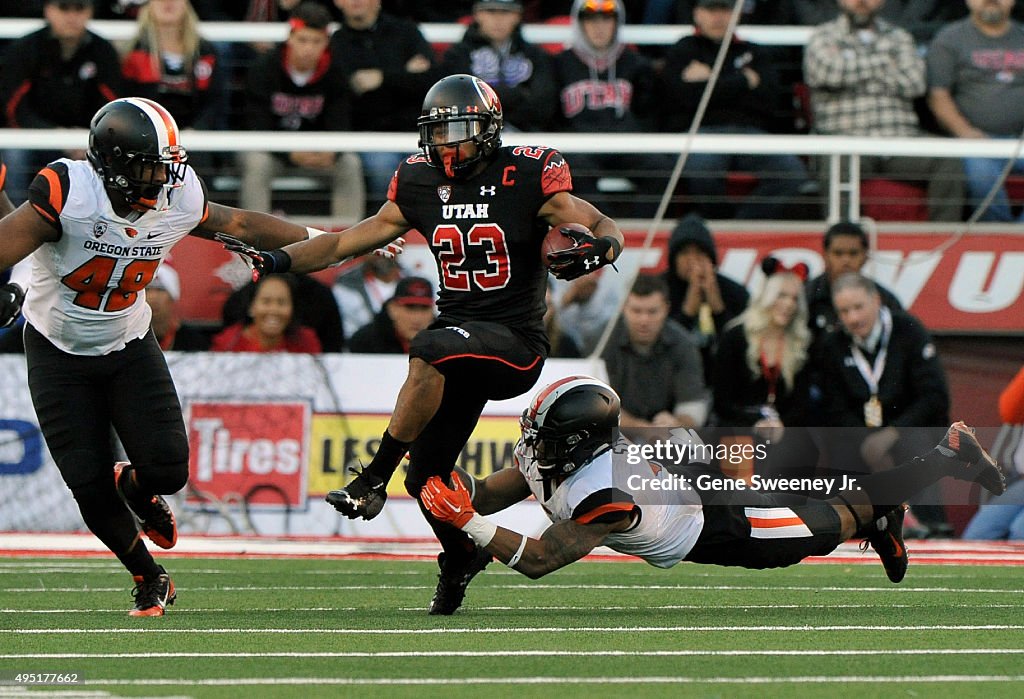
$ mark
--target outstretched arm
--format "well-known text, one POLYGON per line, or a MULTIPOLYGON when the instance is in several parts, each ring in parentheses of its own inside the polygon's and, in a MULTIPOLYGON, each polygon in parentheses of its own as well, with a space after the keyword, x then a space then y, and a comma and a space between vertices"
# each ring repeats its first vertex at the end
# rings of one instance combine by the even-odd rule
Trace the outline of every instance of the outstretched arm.
POLYGON ((397 205, 387 200, 377 213, 370 216, 344 231, 316 236, 307 241, 287 246, 282 250, 291 258, 290 271, 307 272, 321 270, 350 258, 368 253, 394 240, 409 230, 410 226, 397 205))
POLYGON ((534 580, 584 557, 603 542, 608 535, 629 525, 629 521, 625 519, 609 523, 598 522, 582 524, 572 520, 561 521, 552 525, 538 539, 495 525, 474 511, 469 492, 458 477, 454 479, 454 488, 449 488, 438 476, 429 478, 420 495, 421 502, 435 518, 449 523, 465 531, 475 542, 508 566, 534 580))
POLYGON ((391 257, 401 252, 404 240, 399 237, 410 228, 396 204, 387 201, 377 213, 342 232, 331 233, 308 228, 309 238, 277 250, 258 250, 247 241, 236 236, 219 238, 226 248, 250 259, 254 266, 254 279, 263 275, 278 272, 313 272, 338 264, 350 258, 372 252, 391 257))
POLYGON ((506 468, 498 471, 481 480, 475 479, 463 470, 457 467, 455 472, 470 489, 472 504, 475 510, 482 515, 490 514, 503 510, 516 503, 531 497, 531 491, 522 473, 516 468, 506 468))
POLYGON ((315 229, 310 229, 271 215, 249 210, 235 208, 211 202, 208 206, 208 215, 191 234, 212 240, 217 233, 226 234, 261 249, 275 249, 293 243, 306 240, 315 229))

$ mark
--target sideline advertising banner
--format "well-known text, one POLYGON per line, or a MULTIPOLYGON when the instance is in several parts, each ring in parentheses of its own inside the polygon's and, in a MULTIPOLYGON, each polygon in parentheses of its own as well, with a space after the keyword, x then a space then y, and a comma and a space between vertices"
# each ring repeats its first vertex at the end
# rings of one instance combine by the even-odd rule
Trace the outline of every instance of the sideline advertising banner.
MULTIPOLYGON (((190 481, 185 490, 171 498, 182 533, 277 536, 428 537, 432 534, 403 486, 404 472, 400 468, 387 489, 392 500, 381 516, 370 522, 353 522, 338 515, 323 499, 327 491, 341 487, 350 477, 348 469, 368 462, 376 448, 407 370, 407 358, 399 355, 171 353, 167 356, 183 407, 190 443, 190 481)), ((77 506, 46 449, 30 401, 22 355, 2 355, 0 363, 0 531, 72 532, 85 530, 77 506)), ((514 399, 489 403, 458 464, 479 478, 512 464, 512 450, 518 435, 518 418, 529 401, 529 394, 514 399)), ((604 365, 583 360, 548 360, 539 385, 575 372, 604 377, 604 365)), ((522 528, 542 529, 547 519, 532 501, 505 513, 522 528)))

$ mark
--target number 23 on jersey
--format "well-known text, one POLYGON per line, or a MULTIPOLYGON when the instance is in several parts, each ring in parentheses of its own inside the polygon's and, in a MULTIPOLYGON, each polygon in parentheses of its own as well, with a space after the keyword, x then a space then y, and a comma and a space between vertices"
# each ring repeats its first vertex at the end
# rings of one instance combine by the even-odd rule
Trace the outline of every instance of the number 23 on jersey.
POLYGON ((510 282, 510 263, 504 230, 492 223, 474 224, 466 234, 456 225, 440 225, 435 228, 432 238, 432 245, 436 248, 441 271, 441 281, 445 288, 452 291, 471 291, 473 287, 486 291, 503 288, 510 282), (480 246, 483 250, 486 262, 484 269, 469 270, 465 269, 471 246, 480 246))

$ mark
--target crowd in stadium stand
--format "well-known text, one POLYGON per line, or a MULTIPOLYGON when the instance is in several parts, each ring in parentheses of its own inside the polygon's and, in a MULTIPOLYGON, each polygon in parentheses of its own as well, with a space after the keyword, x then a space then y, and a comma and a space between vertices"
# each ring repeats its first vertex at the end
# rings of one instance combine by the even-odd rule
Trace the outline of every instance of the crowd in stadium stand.
MULTIPOLYGON (((506 130, 682 133, 689 128, 735 2, 728 0, 457 1, 297 0, 28 0, 0 4, 0 17, 45 17, 46 27, 8 42, 0 69, 0 93, 7 128, 87 127, 97 108, 116 96, 141 95, 165 104, 183 129, 413 131, 425 91, 442 75, 464 71, 486 79, 503 102, 506 130), (280 45, 214 44, 202 37, 203 21, 288 22, 288 39, 280 45), (627 46, 617 33, 626 24, 695 24, 699 31, 670 46, 627 46), (562 23, 571 31, 566 47, 533 45, 523 37, 522 23, 562 23), (119 47, 86 28, 92 19, 122 19, 138 25, 134 38, 119 47), (418 23, 463 23, 466 36, 449 46, 429 45, 418 23)), ((879 429, 867 456, 886 464, 920 451, 919 433, 902 427, 947 427, 948 388, 928 333, 889 292, 858 275, 867 254, 867 237, 854 222, 830 229, 823 239, 827 273, 818 278, 766 261, 764 286, 753 295, 717 270, 717 251, 707 218, 797 219, 810 199, 813 220, 828 168, 795 156, 691 155, 684 174, 684 201, 668 212, 679 220, 667 248, 668 269, 663 278, 641 276, 627 294, 624 313, 604 350, 611 384, 622 397, 623 426, 701 426, 718 419, 770 433, 814 422, 879 429), (740 200, 727 194, 729 173, 753 174, 754 184, 740 200)), ((1024 3, 991 5, 975 0, 748 0, 700 130, 710 133, 800 133, 885 136, 1017 137, 1024 125, 1024 3), (815 26, 807 48, 761 47, 743 40, 743 24, 815 26), (809 105, 794 110, 795 87, 808 86, 809 105)), ((341 276, 332 290, 307 277, 267 277, 224 305, 224 329, 213 340, 212 349, 228 351, 402 351, 433 311, 431 286, 388 259, 371 258, 341 276)), ((329 214, 349 223, 380 206, 401 153, 288 153, 204 154, 212 171, 238 169, 242 206, 267 211, 275 208, 270 183, 280 172, 318 175, 330 181, 329 214)), ((995 182, 1003 163, 991 159, 871 158, 861 160, 862 177, 889 177, 922 187, 930 220, 961 221, 995 182)), ((570 154, 577 190, 616 217, 651 217, 668 179, 670 156, 570 154), (608 177, 623 179, 626 197, 607 196, 608 177)), ((566 341, 563 357, 592 352, 622 293, 595 276, 551 286, 549 330, 566 341)), ((176 316, 179 281, 168 274, 149 287, 163 349, 206 349, 209 342, 176 316)), ((82 157, 82 152, 6 151, 9 193, 18 204, 35 170, 56 157, 82 157)), ((1003 191, 985 218, 1008 222, 1024 215, 1003 191)), ((942 514, 923 506, 914 509, 931 531, 943 530, 942 514)))
MULTIPOLYGON (((105 98, 130 94, 161 99, 184 128, 373 131, 408 132, 427 88, 443 74, 468 71, 490 82, 503 102, 507 128, 528 131, 681 133, 688 129, 735 2, 725 0, 528 2, 497 0, 426 3, 368 0, 151 0, 41 0, 4 4, 0 16, 45 17, 48 27, 8 43, 0 78, 7 127, 83 127, 105 98), (204 21, 291 22, 288 41, 280 46, 204 40, 201 29, 204 21), (669 46, 627 46, 618 35, 622 25, 641 24, 694 24, 698 31, 669 46), (293 34, 310 32, 309 15, 333 23, 329 45, 310 68, 296 63, 299 41, 293 34), (114 46, 84 26, 90 18, 135 22, 135 36, 114 46), (557 23, 570 30, 566 44, 533 45, 523 37, 522 23, 557 23), (451 45, 429 44, 418 24, 426 22, 462 23, 465 37, 451 45), (50 96, 58 89, 63 98, 51 107, 50 96), (325 105, 310 114, 310 105, 321 98, 325 105)), ((1024 49, 1020 27, 984 17, 994 11, 977 2, 970 21, 968 3, 931 0, 746 0, 739 28, 700 125, 704 133, 882 135, 1016 136, 1024 125, 1024 109, 993 109, 993 104, 1016 104, 1020 92, 1014 60, 972 68, 970 46, 1014 56, 1024 49), (809 46, 760 46, 744 39, 744 24, 815 26, 809 46)), ((828 168, 808 157, 691 153, 668 212, 671 217, 693 211, 707 218, 816 219, 828 181, 828 168)), ((400 153, 365 152, 357 154, 245 154, 241 164, 226 154, 202 154, 222 171, 237 174, 230 192, 246 205, 268 202, 270 175, 299 171, 327 182, 326 213, 350 222, 379 207, 400 153)), ((962 221, 999 174, 1001 162, 986 158, 872 158, 861 160, 861 181, 881 182, 881 195, 919 201, 924 220, 962 221)), ((569 152, 579 192, 594 196, 613 216, 646 218, 653 215, 674 160, 669 154, 604 155, 569 152)), ((30 176, 57 152, 6 152, 11 171, 10 192, 21 196, 30 176)), ((1009 221, 1023 213, 1004 191, 987 210, 985 220, 1009 221)), ((1005 8, 1020 17, 1023 5, 1005 8)))

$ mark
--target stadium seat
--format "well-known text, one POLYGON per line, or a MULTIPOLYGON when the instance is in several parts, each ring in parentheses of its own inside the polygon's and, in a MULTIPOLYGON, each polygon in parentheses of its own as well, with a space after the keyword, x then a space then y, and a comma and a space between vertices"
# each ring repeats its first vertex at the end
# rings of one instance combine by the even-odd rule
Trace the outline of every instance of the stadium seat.
POLYGON ((1024 204, 1024 176, 1011 174, 1007 179, 1005 185, 1008 197, 1012 206, 1019 207, 1024 204))
POLYGON ((879 178, 872 178, 861 181, 861 211, 863 215, 878 220, 920 222, 928 221, 928 211, 925 189, 910 183, 879 178))

